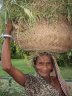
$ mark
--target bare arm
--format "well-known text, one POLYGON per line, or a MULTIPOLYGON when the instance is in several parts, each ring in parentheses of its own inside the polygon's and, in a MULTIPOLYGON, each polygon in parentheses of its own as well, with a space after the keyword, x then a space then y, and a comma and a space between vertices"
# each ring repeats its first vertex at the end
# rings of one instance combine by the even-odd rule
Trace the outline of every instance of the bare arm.
MULTIPOLYGON (((22 72, 15 68, 14 67, 13 65, 12 67, 11 59, 10 46, 10 38, 5 38, 3 45, 2 52, 2 58, 1 56, 3 70, 5 71, 14 78, 16 82, 17 82, 21 85, 24 86, 25 80, 26 82, 26 77, 25 76, 22 72)), ((9 20, 6 26, 6 34, 11 34, 12 28, 11 20, 10 22, 9 20)))

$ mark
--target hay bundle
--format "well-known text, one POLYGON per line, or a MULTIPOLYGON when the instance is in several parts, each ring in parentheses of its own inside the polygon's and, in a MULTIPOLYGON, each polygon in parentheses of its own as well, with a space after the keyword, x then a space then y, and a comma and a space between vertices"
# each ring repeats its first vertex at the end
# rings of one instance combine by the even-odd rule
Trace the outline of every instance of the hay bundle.
POLYGON ((64 52, 72 48, 72 43, 71 45, 72 39, 72 26, 68 23, 70 22, 71 24, 72 14, 72 10, 71 12, 72 6, 72 0, 11 0, 4 0, 4 6, 8 15, 13 21, 14 27, 15 29, 14 34, 15 40, 20 47, 26 50, 34 50, 32 51, 39 50, 55 52, 64 52))

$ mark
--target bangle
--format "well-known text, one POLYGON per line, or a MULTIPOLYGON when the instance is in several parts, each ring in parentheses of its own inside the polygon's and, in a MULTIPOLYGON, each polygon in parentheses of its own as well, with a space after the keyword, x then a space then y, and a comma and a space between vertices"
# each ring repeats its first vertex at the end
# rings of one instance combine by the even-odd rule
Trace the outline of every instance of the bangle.
POLYGON ((3 38, 12 38, 10 39, 14 40, 12 36, 8 34, 2 34, 0 37, 3 38))

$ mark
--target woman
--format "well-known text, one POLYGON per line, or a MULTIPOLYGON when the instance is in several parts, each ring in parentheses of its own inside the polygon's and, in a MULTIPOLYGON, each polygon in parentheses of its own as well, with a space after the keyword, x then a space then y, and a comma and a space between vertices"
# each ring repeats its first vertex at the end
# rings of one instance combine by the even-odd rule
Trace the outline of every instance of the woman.
POLYGON ((33 65, 34 67, 36 72, 35 76, 29 74, 25 74, 23 73, 19 70, 14 67, 11 62, 10 46, 10 36, 11 38, 12 25, 11 21, 8 21, 6 27, 6 35, 2 36, 5 38, 4 41, 2 51, 2 59, 1 57, 3 69, 5 71, 14 78, 15 81, 24 87, 25 87, 26 92, 26 96, 70 96, 68 88, 65 82, 62 78, 59 71, 58 66, 56 63, 55 59, 49 54, 45 52, 41 53, 37 56, 33 58, 33 65))

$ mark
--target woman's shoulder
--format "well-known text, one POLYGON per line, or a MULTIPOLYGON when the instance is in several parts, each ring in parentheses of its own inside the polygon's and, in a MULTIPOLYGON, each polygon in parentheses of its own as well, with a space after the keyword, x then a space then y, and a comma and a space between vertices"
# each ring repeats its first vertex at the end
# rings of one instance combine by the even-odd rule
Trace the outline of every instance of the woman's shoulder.
POLYGON ((26 81, 24 87, 27 88, 25 87, 31 88, 32 87, 33 89, 33 86, 38 86, 36 87, 40 86, 40 85, 37 78, 35 78, 37 77, 31 74, 25 74, 26 76, 26 81))
POLYGON ((31 74, 25 74, 26 78, 27 81, 32 82, 37 82, 37 80, 36 76, 35 76, 31 74))

